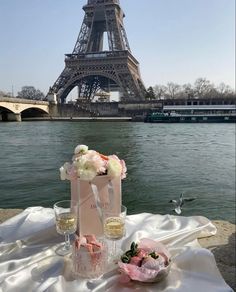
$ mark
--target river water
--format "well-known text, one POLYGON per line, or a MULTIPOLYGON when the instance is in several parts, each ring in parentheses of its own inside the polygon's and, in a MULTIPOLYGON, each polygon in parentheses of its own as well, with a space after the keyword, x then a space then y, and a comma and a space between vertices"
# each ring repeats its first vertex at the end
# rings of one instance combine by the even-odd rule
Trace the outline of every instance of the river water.
POLYGON ((144 212, 149 212, 163 214, 174 214, 172 205, 168 200, 178 198, 183 191, 185 198, 197 197, 195 201, 184 204, 182 212, 182 216, 202 215, 212 219, 222 219, 235 222, 235 124, 153 124, 121 122, 44 122, 0 123, 0 208, 25 208, 31 206, 44 206, 51 207, 55 201, 70 198, 69 181, 60 181, 59 168, 66 161, 70 161, 74 147, 78 144, 86 144, 91 148, 105 154, 116 154, 127 162, 128 174, 122 185, 123 193, 123 203, 127 205, 129 214, 144 212))

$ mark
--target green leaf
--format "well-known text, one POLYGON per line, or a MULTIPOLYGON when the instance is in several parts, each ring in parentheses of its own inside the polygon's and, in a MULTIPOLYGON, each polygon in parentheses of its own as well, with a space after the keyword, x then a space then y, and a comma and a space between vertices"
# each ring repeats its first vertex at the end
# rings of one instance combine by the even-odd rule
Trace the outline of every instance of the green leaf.
POLYGON ((135 246, 136 246, 135 242, 132 242, 131 245, 131 250, 135 250, 135 246))
POLYGON ((125 255, 129 257, 132 256, 132 252, 133 254, 132 250, 129 250, 125 252, 125 255))
POLYGON ((148 254, 153 258, 156 259, 159 257, 158 253, 157 255, 155 251, 152 252, 148 254))
POLYGON ((125 255, 124 254, 121 258, 121 261, 124 263, 129 263, 130 262, 130 258, 125 255))

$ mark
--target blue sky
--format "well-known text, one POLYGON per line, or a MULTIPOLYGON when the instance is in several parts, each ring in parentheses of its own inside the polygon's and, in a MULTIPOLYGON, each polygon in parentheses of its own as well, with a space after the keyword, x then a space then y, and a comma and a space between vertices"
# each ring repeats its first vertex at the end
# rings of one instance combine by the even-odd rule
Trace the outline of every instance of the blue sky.
MULTIPOLYGON (((216 85, 223 81, 235 89, 235 0, 120 0, 121 6, 126 15, 124 22, 130 45, 133 54, 140 64, 141 75, 146 87, 158 84, 165 84, 171 81, 181 84, 192 83, 199 77, 205 77, 216 85)), ((76 41, 84 15, 82 7, 88 1, 84 0, 0 0, 0 90, 12 92, 12 87, 15 94, 25 85, 31 85, 46 93, 49 87, 54 83, 64 67, 64 53, 71 53, 76 41)))

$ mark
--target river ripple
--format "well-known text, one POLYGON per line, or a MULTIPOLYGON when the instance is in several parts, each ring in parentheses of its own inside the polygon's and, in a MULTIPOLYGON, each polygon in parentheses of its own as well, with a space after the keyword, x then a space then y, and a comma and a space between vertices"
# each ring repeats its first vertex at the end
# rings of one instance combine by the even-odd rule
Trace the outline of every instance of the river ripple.
POLYGON ((143 212, 148 212, 164 214, 168 213, 173 214, 169 199, 178 198, 182 191, 186 197, 198 197, 195 201, 189 202, 184 206, 182 215, 186 216, 197 215, 202 215, 212 219, 222 219, 235 222, 235 124, 153 124, 122 122, 23 122, 21 123, 0 123, 0 180, 1 208, 24 208, 30 206, 51 206, 56 201, 69 198, 69 182, 60 181, 58 168, 66 161, 70 161, 74 147, 78 144, 86 144, 91 148, 106 154, 116 154, 121 158, 125 159, 128 170, 127 179, 123 181, 123 203, 128 206, 129 214, 143 212))

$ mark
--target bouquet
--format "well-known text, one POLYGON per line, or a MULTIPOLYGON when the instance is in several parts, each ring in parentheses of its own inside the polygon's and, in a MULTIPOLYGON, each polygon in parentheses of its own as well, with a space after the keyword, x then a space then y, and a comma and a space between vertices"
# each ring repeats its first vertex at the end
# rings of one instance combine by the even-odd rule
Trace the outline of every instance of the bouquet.
POLYGON ((98 152, 94 150, 89 150, 87 145, 78 145, 74 151, 74 155, 72 158, 72 163, 67 162, 60 168, 60 172, 61 180, 71 180, 76 178, 80 178, 81 180, 92 181, 96 176, 101 175, 107 175, 112 178, 120 176, 122 180, 126 177, 126 173, 127 169, 124 160, 120 160, 116 155, 111 155, 107 156, 98 152))
POLYGON ((121 257, 121 259, 118 263, 122 276, 121 281, 126 282, 130 281, 131 279, 142 282, 155 282, 159 281, 167 275, 169 271, 170 267, 170 254, 166 247, 162 243, 149 239, 145 238, 140 240, 138 244, 134 242, 131 245, 130 250, 126 251, 121 257))

